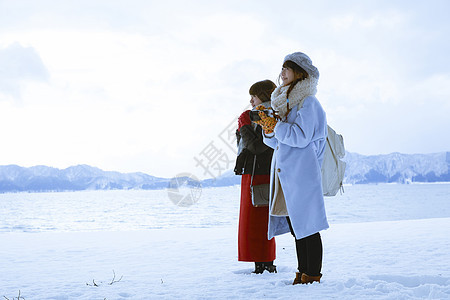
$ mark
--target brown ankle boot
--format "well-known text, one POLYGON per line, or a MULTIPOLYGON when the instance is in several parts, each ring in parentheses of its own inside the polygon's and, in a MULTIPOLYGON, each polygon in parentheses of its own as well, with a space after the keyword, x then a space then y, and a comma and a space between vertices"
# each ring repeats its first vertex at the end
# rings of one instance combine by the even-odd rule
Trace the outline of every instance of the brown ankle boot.
POLYGON ((322 274, 321 274, 318 276, 310 276, 305 273, 302 273, 301 278, 301 280, 300 280, 302 284, 306 284, 315 282, 319 282, 320 284, 320 279, 322 276, 322 274))
POLYGON ((297 272, 296 273, 296 278, 294 280, 293 285, 299 284, 303 282, 301 282, 302 274, 303 274, 305 273, 297 272))

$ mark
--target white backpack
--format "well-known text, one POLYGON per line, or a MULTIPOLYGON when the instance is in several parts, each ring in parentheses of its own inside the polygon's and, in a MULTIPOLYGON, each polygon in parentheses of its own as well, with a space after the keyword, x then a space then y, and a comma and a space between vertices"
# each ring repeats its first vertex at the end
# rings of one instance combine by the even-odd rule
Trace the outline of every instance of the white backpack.
POLYGON ((327 140, 321 172, 322 174, 322 178, 323 196, 335 196, 339 190, 343 189, 343 182, 346 164, 345 162, 341 160, 345 155, 345 150, 342 135, 338 134, 328 125, 328 133, 327 140))

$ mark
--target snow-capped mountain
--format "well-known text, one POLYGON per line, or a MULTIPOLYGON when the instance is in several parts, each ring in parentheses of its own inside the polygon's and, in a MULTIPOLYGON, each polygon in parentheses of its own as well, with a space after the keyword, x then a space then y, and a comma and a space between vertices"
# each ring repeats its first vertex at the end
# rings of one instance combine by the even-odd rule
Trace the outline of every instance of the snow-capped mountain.
MULTIPOLYGON (((28 168, 12 165, 0 166, 0 192, 41 191, 61 191, 127 189, 162 189, 168 187, 172 179, 154 177, 143 173, 123 173, 103 170, 87 165, 81 165, 60 169, 44 166, 36 166, 28 168)), ((395 153, 384 155, 365 156, 355 153, 347 152, 344 159, 347 163, 344 182, 350 184, 375 183, 388 183, 393 182, 400 183, 423 182, 450 182, 450 152, 445 152, 429 154, 407 154, 395 153)), ((200 185, 204 187, 229 186, 240 184, 241 176, 235 175, 231 169, 216 178, 203 180, 200 185)))
MULTIPOLYGON (((393 182, 400 183, 423 182, 445 182, 450 181, 450 152, 446 152, 427 154, 409 154, 393 153, 385 155, 380 155, 366 156, 355 153, 347 152, 344 160, 347 164, 344 179, 344 183, 352 184, 375 183, 389 183, 393 182)), ((210 179, 205 182, 210 186, 223 186, 236 184, 240 184, 240 176, 235 176, 231 169, 222 175, 214 180, 210 179)))
POLYGON ((8 165, 6 166, 0 166, 0 192, 37 191, 63 191, 67 190, 114 189, 158 189, 167 187, 169 180, 152 176, 142 173, 123 173, 107 171, 86 165, 73 166, 62 170, 45 166, 38 166, 26 168, 15 165, 8 165))
POLYGON ((353 184, 364 183, 398 182, 397 183, 450 181, 450 152, 446 152, 427 154, 409 154, 393 153, 385 155, 380 155, 366 156, 355 153, 347 152, 344 159, 347 163, 344 182, 353 184))

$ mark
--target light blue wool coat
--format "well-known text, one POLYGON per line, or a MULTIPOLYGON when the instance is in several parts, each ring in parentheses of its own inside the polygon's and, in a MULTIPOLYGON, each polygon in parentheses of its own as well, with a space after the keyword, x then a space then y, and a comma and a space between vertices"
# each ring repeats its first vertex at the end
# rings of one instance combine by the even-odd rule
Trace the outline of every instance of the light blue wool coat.
MULTIPOLYGON (((304 99, 303 105, 300 109, 296 106, 292 108, 284 122, 279 121, 275 127, 273 134, 264 136, 264 142, 274 150, 271 169, 271 183, 274 179, 274 172, 278 172, 280 183, 285 197, 287 209, 295 235, 297 239, 303 238, 328 228, 322 189, 321 170, 327 135, 327 124, 325 112, 316 97, 310 95, 304 99)), ((290 232, 286 217, 269 215, 268 238, 290 232)))

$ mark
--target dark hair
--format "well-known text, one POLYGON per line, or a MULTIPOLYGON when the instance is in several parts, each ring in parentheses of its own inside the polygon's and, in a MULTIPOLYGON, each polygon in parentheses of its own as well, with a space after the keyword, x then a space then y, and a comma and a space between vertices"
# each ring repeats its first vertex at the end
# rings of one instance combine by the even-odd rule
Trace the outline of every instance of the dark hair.
MULTIPOLYGON (((297 83, 309 77, 309 75, 303 68, 299 66, 295 63, 292 61, 288 60, 283 63, 283 68, 289 68, 293 70, 295 75, 296 75, 297 79, 294 80, 290 85, 287 92, 287 96, 288 98, 291 91, 297 83)), ((281 75, 281 74, 280 74, 279 79, 280 81, 281 75)))
POLYGON ((265 102, 270 101, 272 92, 276 87, 276 85, 270 80, 264 80, 255 83, 251 86, 249 90, 249 94, 252 95, 256 96, 263 102, 265 102))

